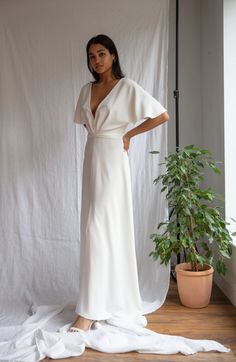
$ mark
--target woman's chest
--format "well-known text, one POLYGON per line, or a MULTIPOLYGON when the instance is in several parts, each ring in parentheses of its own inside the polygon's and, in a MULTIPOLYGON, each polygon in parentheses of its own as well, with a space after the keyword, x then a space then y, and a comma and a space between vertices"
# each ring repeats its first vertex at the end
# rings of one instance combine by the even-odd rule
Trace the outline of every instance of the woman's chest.
POLYGON ((110 94, 114 87, 114 84, 111 85, 106 86, 102 86, 104 87, 94 85, 91 87, 90 102, 90 107, 93 114, 95 116, 96 111, 100 104, 109 97, 110 94))

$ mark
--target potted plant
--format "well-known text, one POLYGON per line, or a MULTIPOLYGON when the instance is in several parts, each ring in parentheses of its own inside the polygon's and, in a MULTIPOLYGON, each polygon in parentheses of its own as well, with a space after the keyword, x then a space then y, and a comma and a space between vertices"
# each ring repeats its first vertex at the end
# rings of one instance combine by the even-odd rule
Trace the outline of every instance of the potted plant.
MULTIPOLYGON (((230 258, 230 253, 231 237, 226 225, 227 225, 220 212, 220 207, 212 203, 216 199, 222 201, 221 195, 217 194, 210 188, 202 188, 201 185, 204 178, 203 172, 209 168, 219 175, 220 171, 208 150, 203 150, 198 148, 193 145, 189 145, 175 152, 169 154, 165 159, 165 172, 155 179, 154 183, 162 182, 162 187, 161 192, 165 192, 170 212, 168 220, 161 221, 157 228, 157 232, 150 236, 155 245, 155 249, 149 254, 156 260, 159 258, 161 262, 166 264, 170 261, 172 254, 184 256, 186 263, 178 264, 175 269, 176 273, 179 296, 182 304, 194 308, 199 308, 207 306, 210 300, 212 284, 212 278, 214 267, 219 273, 224 275, 226 271, 225 258, 230 258)), ((153 155, 159 151, 152 151, 153 155)))

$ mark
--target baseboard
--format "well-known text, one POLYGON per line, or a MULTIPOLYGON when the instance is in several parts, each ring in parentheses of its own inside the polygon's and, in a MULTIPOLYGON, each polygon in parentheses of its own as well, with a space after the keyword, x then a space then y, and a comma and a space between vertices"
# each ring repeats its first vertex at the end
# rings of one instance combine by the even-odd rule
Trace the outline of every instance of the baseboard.
POLYGON ((228 298, 235 307, 236 307, 236 247, 234 244, 232 247, 232 254, 231 258, 227 263, 227 272, 225 276, 224 276, 219 275, 215 270, 214 276, 214 280, 217 285, 228 298))

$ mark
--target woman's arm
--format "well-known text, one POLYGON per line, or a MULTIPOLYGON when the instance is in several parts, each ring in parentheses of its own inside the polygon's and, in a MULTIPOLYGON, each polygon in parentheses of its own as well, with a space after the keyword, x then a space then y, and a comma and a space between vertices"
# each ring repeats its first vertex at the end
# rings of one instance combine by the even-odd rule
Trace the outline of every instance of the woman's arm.
POLYGON ((163 113, 157 117, 148 119, 138 126, 134 128, 129 131, 123 136, 124 150, 127 151, 128 151, 131 138, 141 133, 146 132, 160 125, 169 120, 169 116, 167 112, 165 112, 163 113))

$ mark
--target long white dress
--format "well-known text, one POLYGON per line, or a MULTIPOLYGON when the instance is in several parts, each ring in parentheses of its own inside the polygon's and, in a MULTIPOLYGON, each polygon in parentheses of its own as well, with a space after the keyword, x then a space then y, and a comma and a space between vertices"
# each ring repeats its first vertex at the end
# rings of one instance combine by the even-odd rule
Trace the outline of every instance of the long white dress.
POLYGON ((135 318, 142 315, 142 305, 139 288, 135 249, 131 186, 129 163, 127 152, 124 151, 122 138, 129 123, 155 117, 167 111, 162 105, 135 82, 126 78, 122 78, 99 105, 94 117, 90 108, 91 97, 91 83, 86 84, 81 90, 76 109, 74 121, 86 125, 88 134, 84 158, 82 192, 81 222, 80 266, 79 297, 76 309, 76 313, 86 318, 98 320, 106 320, 112 318, 135 318))

